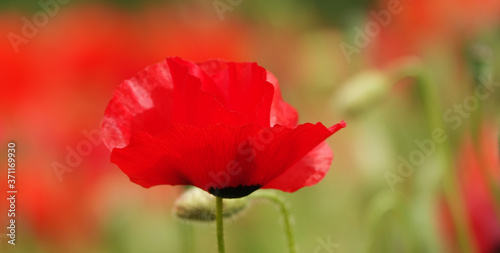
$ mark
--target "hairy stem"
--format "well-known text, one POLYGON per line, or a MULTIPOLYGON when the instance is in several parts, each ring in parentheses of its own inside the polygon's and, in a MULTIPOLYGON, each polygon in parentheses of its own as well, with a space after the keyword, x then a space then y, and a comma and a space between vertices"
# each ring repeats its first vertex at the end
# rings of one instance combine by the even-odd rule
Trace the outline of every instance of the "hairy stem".
POLYGON ((218 252, 221 253, 225 253, 224 234, 223 229, 223 225, 222 200, 224 200, 220 197, 216 197, 216 222, 217 232, 218 252))

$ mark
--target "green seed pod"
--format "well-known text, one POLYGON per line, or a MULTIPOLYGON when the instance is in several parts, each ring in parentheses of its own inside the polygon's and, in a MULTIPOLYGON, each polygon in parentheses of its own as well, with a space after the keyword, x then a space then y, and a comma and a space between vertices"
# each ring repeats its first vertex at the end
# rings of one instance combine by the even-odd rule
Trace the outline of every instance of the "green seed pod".
MULTIPOLYGON (((193 187, 182 194, 177 200, 174 207, 174 214, 178 217, 185 220, 207 222, 215 221, 216 214, 215 198, 214 196, 198 188, 193 187)), ((233 218, 248 206, 248 200, 245 198, 239 198, 235 199, 223 199, 223 218, 233 218)))
POLYGON ((370 107, 375 102, 384 98, 391 86, 387 76, 382 72, 374 70, 367 70, 356 75, 346 81, 338 92, 333 100, 334 102, 333 106, 345 112, 357 112, 370 107))

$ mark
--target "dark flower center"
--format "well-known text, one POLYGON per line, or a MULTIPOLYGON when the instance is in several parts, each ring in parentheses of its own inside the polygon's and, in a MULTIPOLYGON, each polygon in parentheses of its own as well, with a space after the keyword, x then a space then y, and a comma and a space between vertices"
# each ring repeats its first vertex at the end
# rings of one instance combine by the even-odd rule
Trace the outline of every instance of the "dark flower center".
POLYGON ((246 186, 240 185, 236 187, 232 187, 216 188, 212 187, 207 191, 213 195, 218 197, 227 198, 239 198, 244 197, 255 191, 261 187, 261 185, 252 185, 246 186))

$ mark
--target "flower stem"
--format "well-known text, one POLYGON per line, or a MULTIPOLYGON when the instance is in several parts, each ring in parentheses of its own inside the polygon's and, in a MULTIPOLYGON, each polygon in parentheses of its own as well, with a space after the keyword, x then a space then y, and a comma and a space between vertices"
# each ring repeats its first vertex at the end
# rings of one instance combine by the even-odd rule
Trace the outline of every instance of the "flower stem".
MULTIPOLYGON (((465 207, 458 180, 456 167, 454 163, 453 149, 449 140, 436 149, 437 156, 442 158, 441 164, 444 168, 443 186, 444 194, 451 211, 451 217, 455 227, 460 248, 462 252, 473 252, 473 245, 472 245, 470 232, 466 220, 466 214, 465 207)), ((430 129, 446 129, 442 120, 443 110, 439 101, 439 95, 435 84, 430 81, 427 75, 423 74, 415 76, 415 77, 420 87, 421 95, 423 102, 430 129)))
POLYGON ((192 224, 188 224, 187 222, 179 222, 180 229, 182 234, 182 246, 183 252, 187 253, 191 253, 195 252, 195 246, 193 243, 192 244, 194 235, 193 234, 193 229, 192 224))
POLYGON ((218 252, 221 253, 225 253, 224 235, 223 228, 223 219, 222 204, 222 200, 224 200, 220 197, 216 197, 216 222, 217 232, 218 252))
POLYGON ((274 204, 278 206, 281 213, 283 220, 285 233, 290 253, 297 253, 296 249, 294 236, 292 226, 292 221, 291 217, 290 212, 285 201, 281 198, 275 194, 268 192, 262 191, 258 191, 253 194, 252 198, 257 199, 265 199, 270 201, 274 204))

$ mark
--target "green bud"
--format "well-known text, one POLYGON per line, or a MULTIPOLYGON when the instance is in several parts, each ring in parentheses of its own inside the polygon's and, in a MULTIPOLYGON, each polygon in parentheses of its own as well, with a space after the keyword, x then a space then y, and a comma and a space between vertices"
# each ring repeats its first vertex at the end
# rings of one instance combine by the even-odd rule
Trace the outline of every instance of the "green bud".
POLYGON ((356 74, 345 82, 337 93, 333 101, 336 108, 342 111, 350 113, 359 111, 369 107, 378 100, 382 99, 391 87, 388 77, 382 72, 374 70, 369 70, 356 74))
MULTIPOLYGON (((215 197, 212 195, 198 188, 193 187, 182 194, 177 200, 174 207, 174 214, 181 219, 206 222, 215 221, 216 215, 215 197)), ((248 206, 248 202, 246 198, 239 198, 235 199, 223 199, 223 218, 233 218, 248 206)))

